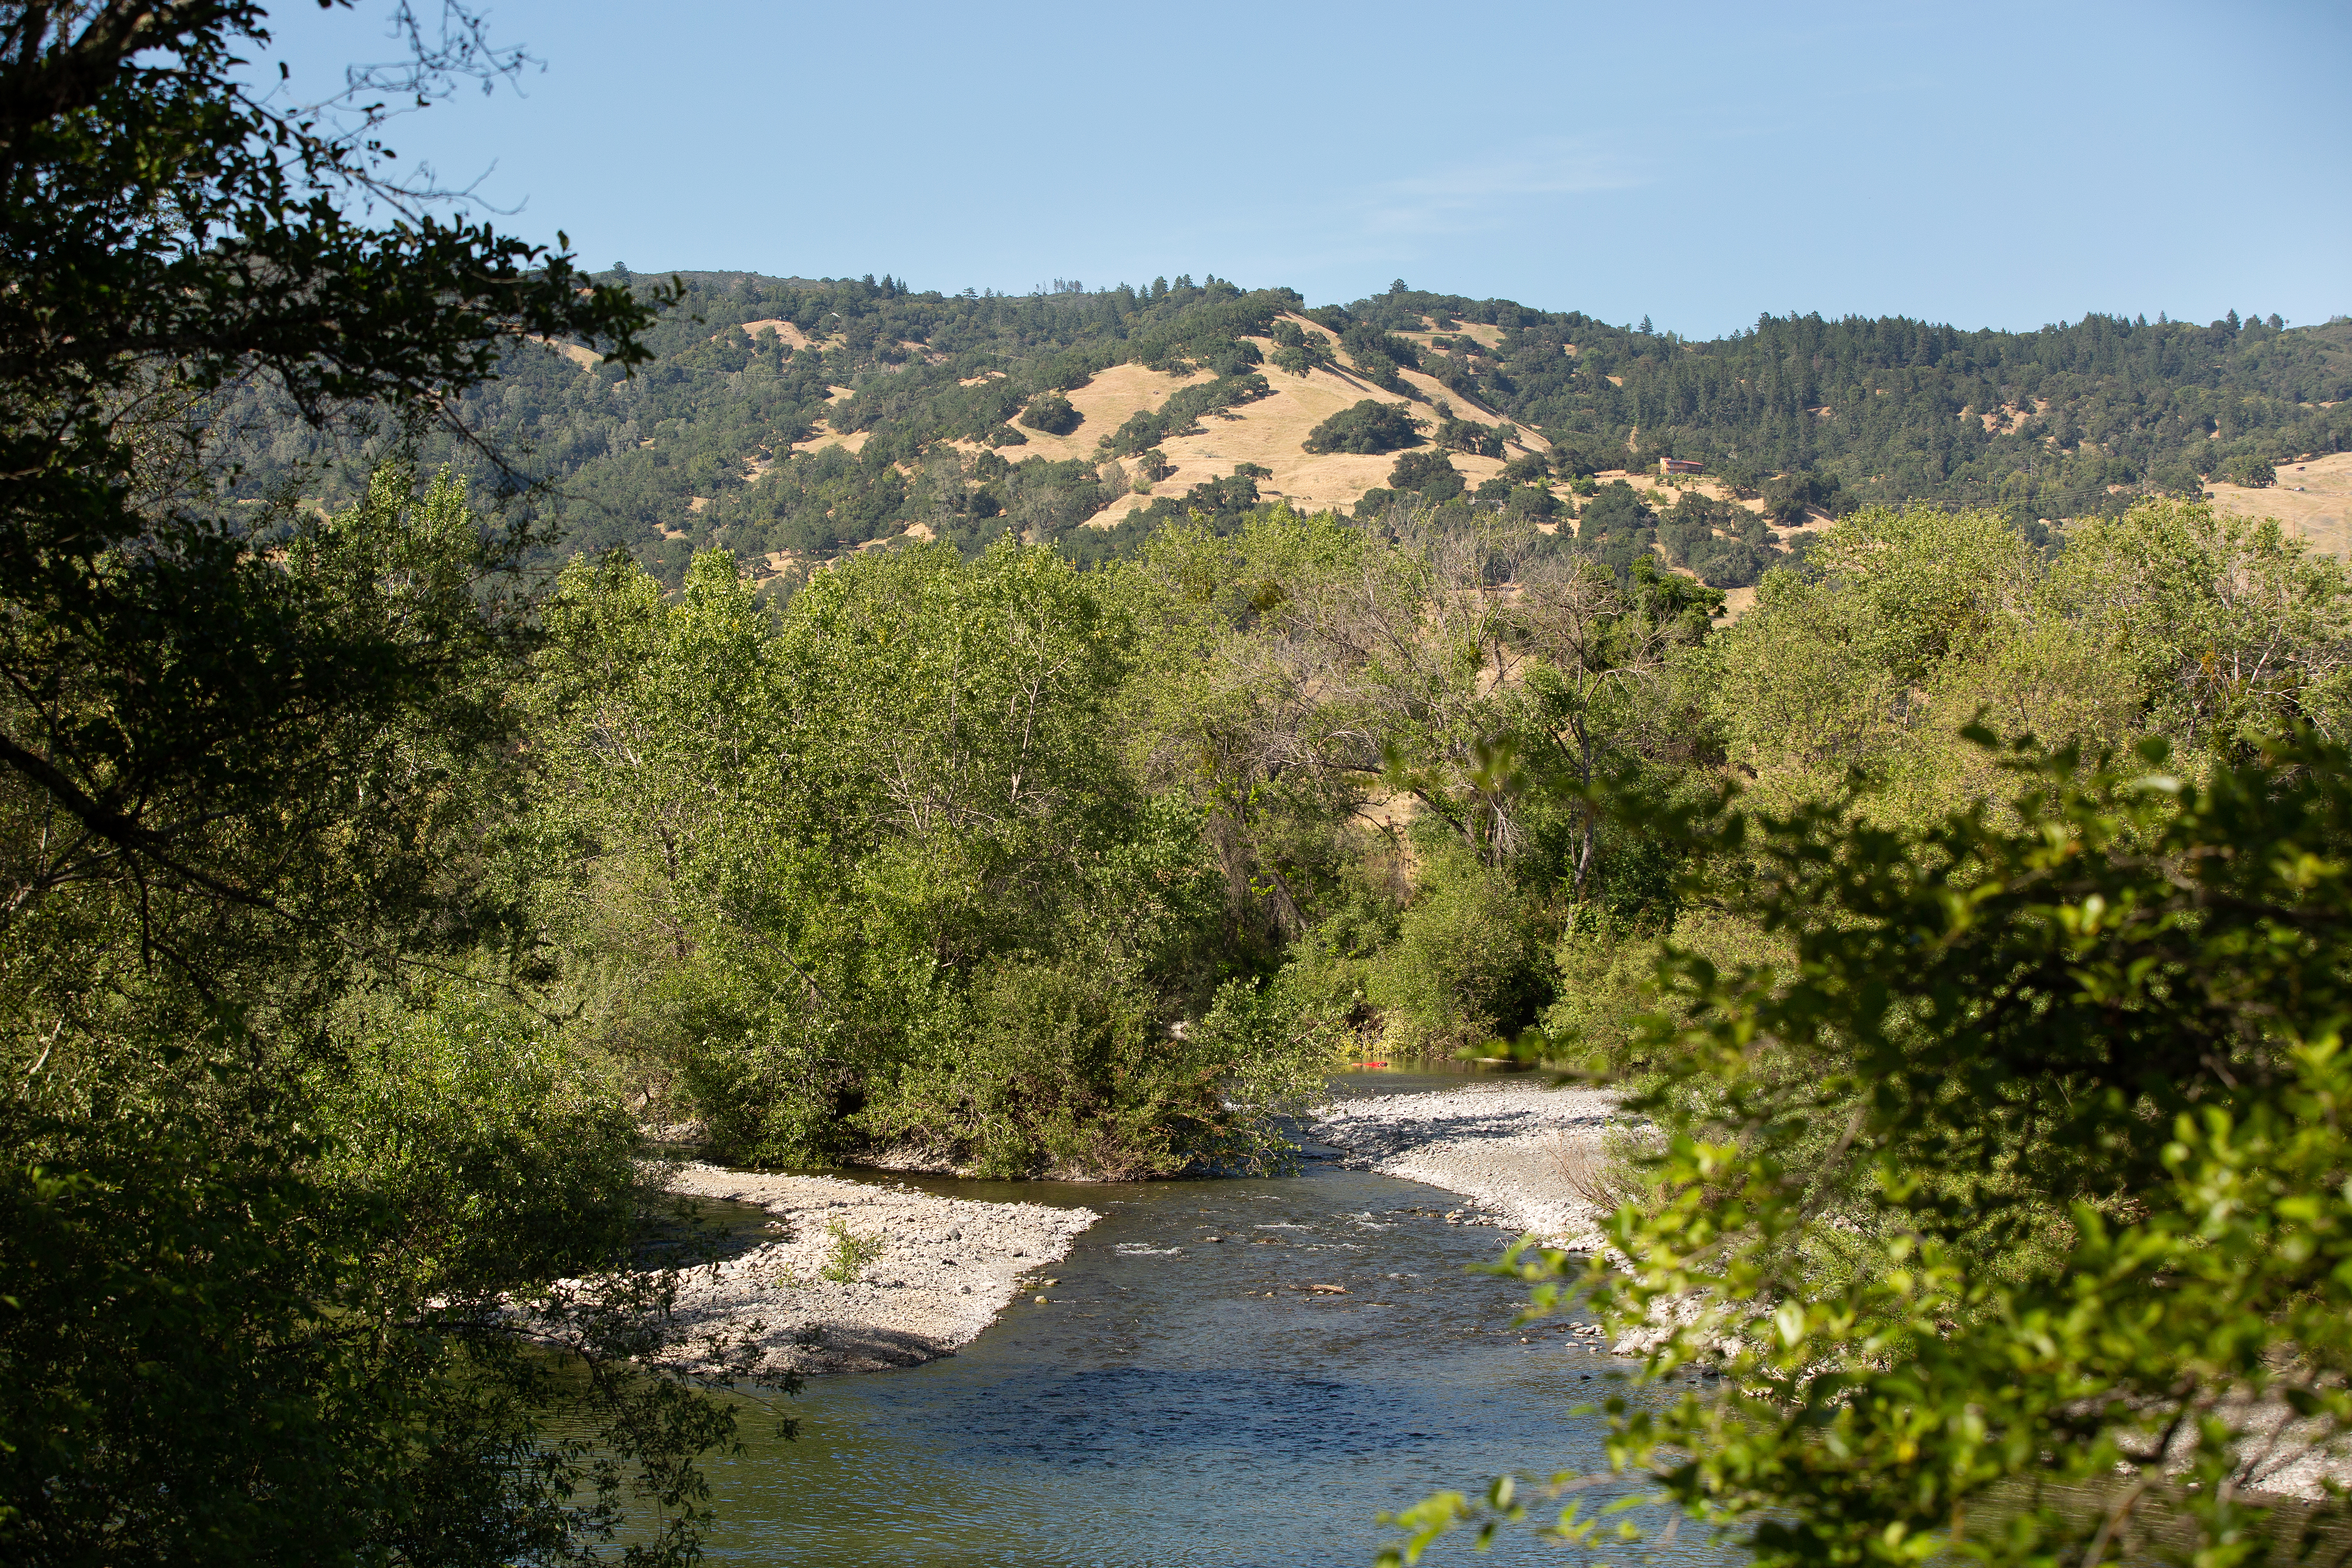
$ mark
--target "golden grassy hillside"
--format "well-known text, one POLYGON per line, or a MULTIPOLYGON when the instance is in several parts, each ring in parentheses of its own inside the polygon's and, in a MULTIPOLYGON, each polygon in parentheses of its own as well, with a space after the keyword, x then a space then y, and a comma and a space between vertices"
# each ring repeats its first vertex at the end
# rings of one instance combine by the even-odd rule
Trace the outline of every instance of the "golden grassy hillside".
POLYGON ((2209 486, 2216 510, 2239 516, 2276 518, 2289 532, 2306 541, 2314 549, 2352 561, 2352 451, 2279 465, 2274 487, 2252 489, 2215 481, 2209 486))
MULTIPOLYGON (((1038 456, 1053 461, 1096 458, 1098 439, 1116 430, 1134 414, 1158 408, 1181 387, 1216 379, 1209 371, 1174 376, 1131 363, 1108 367, 1066 396, 1083 420, 1068 436, 1059 437, 1017 426, 1028 440, 1023 447, 1002 448, 1002 456, 1013 463, 1038 456)), ((969 454, 987 449, 980 444, 967 441, 956 445, 969 454)))
MULTIPOLYGON (((1460 418, 1502 423, 1502 416, 1417 372, 1402 372, 1404 381, 1421 395, 1418 402, 1382 391, 1340 366, 1319 367, 1297 376, 1268 363, 1257 367, 1274 391, 1255 403, 1204 416, 1201 435, 1171 438, 1161 446, 1175 469, 1155 488, 1155 493, 1179 495, 1194 484, 1230 474, 1243 461, 1269 468, 1273 478, 1258 481, 1261 494, 1307 510, 1352 506, 1364 491, 1385 484, 1396 455, 1308 454, 1302 447, 1308 431, 1325 419, 1367 398, 1404 405, 1417 417, 1433 420, 1436 402, 1448 402, 1460 418)), ((1502 471, 1504 460, 1455 455, 1454 465, 1473 485, 1502 471)), ((1150 497, 1131 496, 1108 507, 1092 521, 1108 527, 1150 503, 1150 497)), ((1073 455, 1092 450, 1092 414, 1069 440, 1073 455)), ((1330 333, 1302 316, 1287 317, 1304 331, 1336 345, 1330 333)), ((1513 451, 1549 449, 1539 436, 1524 432, 1513 451)), ((1253 341, 1270 360, 1276 345, 1269 338, 1253 341)), ((1070 395, 1083 410, 1082 393, 1070 395)))
MULTIPOLYGON (((1109 528, 1161 496, 1181 497, 1192 485, 1230 475, 1239 464, 1250 463, 1272 471, 1257 484, 1264 499, 1285 500, 1300 510, 1352 508, 1367 490, 1385 485, 1397 454, 1307 454, 1303 448, 1307 433, 1325 419, 1367 398, 1405 406, 1413 416, 1433 423, 1443 404, 1465 419, 1501 425, 1505 416, 1417 371, 1401 373, 1413 397, 1382 391, 1341 364, 1319 366, 1300 376, 1274 366, 1272 339, 1253 339, 1268 362, 1258 368, 1273 391, 1265 399, 1202 416, 1199 434, 1171 437, 1160 446, 1173 468, 1149 496, 1131 493, 1114 500, 1088 525, 1109 528)), ((1093 459, 1100 454, 1097 443, 1139 412, 1159 409, 1180 388, 1214 379, 1206 370, 1177 376, 1128 363, 1108 368, 1066 395, 1084 419, 1069 435, 1058 437, 1023 427, 1026 444, 1000 450, 1007 461, 1093 459)), ((1680 492, 1654 473, 1611 470, 1598 476, 1602 483, 1622 478, 1661 510, 1674 505, 1680 492)), ((1451 461, 1473 486, 1501 472, 1507 460, 1454 453, 1451 461)), ((836 445, 855 452, 864 437, 821 431, 794 449, 808 452, 836 445)), ((1540 435, 1522 430, 1507 448, 1512 454, 1549 449, 1540 435)), ((1333 333, 1295 313, 1286 320, 1339 353, 1333 333)), ((1447 334, 1493 342, 1500 330, 1469 323, 1447 334)), ((1713 480, 1682 480, 1717 499, 1733 499, 1713 480)), ((1402 334, 1426 348, 1435 331, 1402 334)), ((988 448, 970 441, 956 443, 970 457, 988 448)))

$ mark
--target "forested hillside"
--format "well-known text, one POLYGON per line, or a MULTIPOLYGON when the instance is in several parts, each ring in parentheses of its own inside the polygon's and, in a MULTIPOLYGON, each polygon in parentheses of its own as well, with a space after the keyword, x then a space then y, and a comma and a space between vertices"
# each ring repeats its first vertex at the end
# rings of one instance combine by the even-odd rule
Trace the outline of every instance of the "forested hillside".
MULTIPOLYGON (((910 531, 974 550, 1009 527, 1087 561, 1123 552, 1166 520, 1197 510, 1233 527, 1273 472, 1262 462, 1170 467, 1162 444, 1212 422, 1253 419, 1253 405, 1301 377, 1412 420, 1386 435, 1281 440, 1285 452, 1452 453, 1531 459, 1487 489, 1446 460, 1320 469, 1323 497, 1508 502, 1513 489, 1541 489, 1540 515, 1574 514, 1576 477, 1685 457, 1748 494, 1788 474, 1779 510, 1924 500, 1997 508, 2021 522, 2114 511, 2149 492, 2194 493, 2208 477, 2265 483, 2273 463, 2352 445, 2352 321, 2304 329, 2235 316, 2206 326, 2096 315, 2032 332, 1969 331, 1904 319, 1762 318, 1752 331, 1706 343, 1567 312, 1407 289, 1313 310, 1290 289, 1247 290, 1219 278, 1015 296, 916 292, 893 278, 826 280, 689 273, 647 341, 653 358, 632 374, 576 345, 523 344, 450 412, 482 446, 430 441, 424 455, 475 468, 478 494, 532 479, 552 485, 523 504, 561 524, 564 552, 625 547, 674 585, 695 548, 722 542, 752 563, 807 562, 910 531), (1090 421, 1069 397, 1118 365, 1160 373, 1146 401, 1116 422, 1090 421)), ((391 437, 314 433, 249 391, 225 398, 215 419, 245 444, 241 494, 349 499, 391 437)), ((606 274, 649 300, 667 282, 606 274)))

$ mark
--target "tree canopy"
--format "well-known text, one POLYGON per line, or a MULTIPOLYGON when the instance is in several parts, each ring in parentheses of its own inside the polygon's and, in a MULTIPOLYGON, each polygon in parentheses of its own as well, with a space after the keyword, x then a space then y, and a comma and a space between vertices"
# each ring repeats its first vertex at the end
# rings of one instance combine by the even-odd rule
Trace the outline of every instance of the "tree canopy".
MULTIPOLYGON (((633 1510, 648 1561, 691 1555, 701 1494, 694 1457, 731 1438, 733 1415, 632 1359, 659 1345, 660 1281, 613 1276, 633 1230, 633 1128, 527 1016, 480 1008, 510 937, 480 822, 511 784, 511 717, 499 686, 530 634, 503 578, 531 538, 479 512, 465 481, 391 464, 348 506, 235 505, 235 444, 218 411, 259 397, 317 429, 369 411, 415 432, 530 336, 590 337, 623 365, 642 362, 654 300, 582 279, 568 257, 420 209, 430 195, 385 180, 370 109, 284 112, 240 87, 240 58, 269 44, 257 5, 0 6, 0 162, 10 187, 0 273, 0 394, 7 411, 0 502, 1 1011, 11 1085, 0 1113, 0 1552, 16 1563, 496 1561, 588 1551, 633 1510), (508 1302, 536 1300, 545 1337, 575 1352, 576 1382, 527 1344, 508 1302), (352 215, 368 198, 403 216, 373 226, 352 215)), ((449 45, 368 86, 428 96, 454 75, 499 66, 460 12, 449 45)))
POLYGON ((1318 424, 1307 436, 1303 446, 1308 453, 1343 452, 1381 453, 1412 445, 1420 439, 1415 431, 1419 423, 1403 405, 1366 398, 1318 424))

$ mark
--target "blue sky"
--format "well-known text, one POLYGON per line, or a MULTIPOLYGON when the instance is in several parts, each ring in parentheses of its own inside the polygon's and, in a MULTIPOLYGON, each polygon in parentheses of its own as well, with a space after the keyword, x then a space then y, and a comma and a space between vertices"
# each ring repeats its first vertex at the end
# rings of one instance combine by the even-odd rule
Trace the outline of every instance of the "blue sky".
MULTIPOLYGON (((514 88, 460 95, 393 126, 391 144, 512 212, 505 225, 539 239, 565 229, 586 264, 828 276, 894 273, 919 288, 1025 290, 1060 277, 1096 286, 1186 273, 1295 287, 1315 303, 1356 299, 1391 281, 1711 335, 1749 324, 1759 312, 1901 313, 1968 326, 2028 327, 2098 310, 2210 320, 2232 308, 2310 323, 2352 310, 2352 6, 2343 4, 1849 5, 831 5, 492 0, 492 32, 544 60, 514 88)), ((383 51, 383 0, 328 16, 282 0, 278 48, 303 86, 383 51)))

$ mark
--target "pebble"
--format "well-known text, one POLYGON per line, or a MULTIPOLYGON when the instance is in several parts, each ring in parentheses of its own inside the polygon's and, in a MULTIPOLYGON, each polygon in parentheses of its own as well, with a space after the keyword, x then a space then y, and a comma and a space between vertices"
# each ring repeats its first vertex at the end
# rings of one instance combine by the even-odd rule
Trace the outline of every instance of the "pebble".
POLYGON ((1576 1251, 1600 1247, 1599 1214, 1570 1178, 1571 1169, 1599 1154, 1603 1138, 1622 1121, 1614 1095, 1594 1089, 1553 1089, 1527 1079, 1474 1082, 1457 1090, 1370 1095, 1328 1103, 1312 1113, 1311 1136, 1344 1151, 1347 1163, 1445 1190, 1467 1200, 1472 1206, 1426 1211, 1451 1224, 1498 1224, 1576 1251))
POLYGON ((819 1176, 765 1175, 689 1163, 663 1171, 668 1191, 758 1203, 774 1217, 759 1229, 765 1239, 739 1256, 688 1271, 679 1283, 678 1317, 696 1337, 760 1323, 756 1337, 770 1370, 833 1373, 909 1365, 944 1355, 978 1335, 1022 1289, 1024 1274, 1064 1258, 1080 1233, 1101 1216, 1091 1209, 942 1197, 908 1187, 862 1184, 819 1176), (829 1218, 885 1242, 884 1253, 860 1281, 845 1284, 821 1279, 835 1244, 824 1222, 829 1218))

